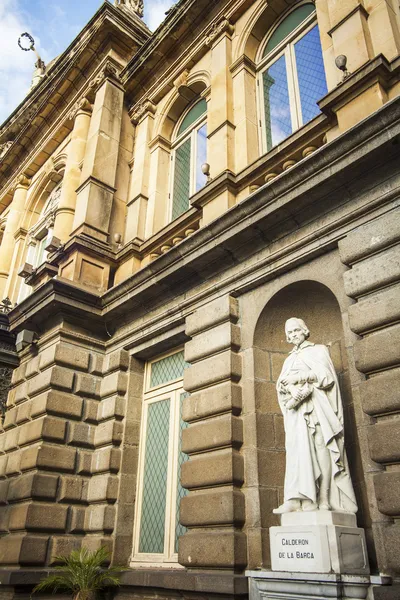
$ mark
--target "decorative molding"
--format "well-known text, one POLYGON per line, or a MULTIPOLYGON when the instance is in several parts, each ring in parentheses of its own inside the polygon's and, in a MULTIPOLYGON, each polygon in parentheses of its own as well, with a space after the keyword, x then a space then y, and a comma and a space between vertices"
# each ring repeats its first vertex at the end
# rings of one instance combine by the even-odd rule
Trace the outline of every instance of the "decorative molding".
POLYGON ((141 104, 132 106, 129 111, 129 115, 131 120, 133 124, 137 125, 141 118, 148 115, 154 115, 156 111, 156 107, 154 103, 150 100, 146 100, 141 104))
POLYGON ((83 97, 74 104, 68 115, 68 120, 70 120, 74 121, 77 115, 80 111, 87 114, 88 113, 90 114, 93 110, 93 106, 87 97, 83 97))
POLYGON ((214 42, 221 34, 226 32, 228 35, 232 35, 234 31, 234 26, 230 23, 228 19, 224 18, 218 23, 214 23, 208 33, 205 39, 205 44, 211 48, 214 42))
POLYGON ((247 55, 243 54, 236 60, 231 64, 229 68, 231 72, 233 77, 243 70, 245 70, 254 77, 256 76, 256 65, 253 60, 250 59, 247 55))
POLYGON ((115 6, 124 10, 141 18, 143 18, 144 14, 144 0, 114 0, 114 4, 115 6))
POLYGON ((24 173, 22 173, 15 179, 12 188, 14 192, 18 186, 27 190, 29 187, 31 183, 31 179, 27 177, 24 173))
POLYGON ((171 148, 171 142, 167 139, 161 135, 158 135, 152 139, 149 143, 148 145, 150 152, 151 152, 158 148, 162 148, 164 150, 168 152, 170 152, 171 148))
POLYGON ((0 145, 0 158, 1 158, 6 154, 13 144, 15 142, 11 141, 8 141, 1 144, 0 145))
POLYGON ((110 80, 122 86, 120 75, 120 71, 115 64, 108 60, 94 79, 89 82, 89 89, 93 90, 96 93, 99 88, 105 80, 110 80))
POLYGON ((369 15, 368 11, 367 11, 363 5, 360 4, 355 7, 344 17, 330 29, 327 33, 332 38, 332 34, 342 25, 355 14, 358 12, 360 12, 362 16, 366 19, 368 19, 369 15))

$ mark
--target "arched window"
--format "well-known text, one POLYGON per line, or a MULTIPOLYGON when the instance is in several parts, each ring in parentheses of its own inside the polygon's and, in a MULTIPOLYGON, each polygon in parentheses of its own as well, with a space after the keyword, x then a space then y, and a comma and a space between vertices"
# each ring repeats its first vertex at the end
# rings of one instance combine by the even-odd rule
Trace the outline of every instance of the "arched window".
POLYGON ((283 19, 267 38, 261 48, 259 64, 259 84, 261 103, 261 118, 263 129, 263 150, 267 151, 287 137, 294 131, 312 119, 320 112, 317 103, 327 92, 327 88, 318 26, 316 22, 315 6, 310 3, 303 3, 283 19))
POLYGON ((205 185, 207 178, 202 172, 201 165, 207 161, 207 126, 206 122, 207 110, 206 100, 202 99, 193 104, 190 109, 183 114, 176 127, 172 149, 172 159, 173 163, 172 174, 172 182, 170 195, 172 199, 171 206, 171 221, 189 209, 189 197, 199 190, 205 185))

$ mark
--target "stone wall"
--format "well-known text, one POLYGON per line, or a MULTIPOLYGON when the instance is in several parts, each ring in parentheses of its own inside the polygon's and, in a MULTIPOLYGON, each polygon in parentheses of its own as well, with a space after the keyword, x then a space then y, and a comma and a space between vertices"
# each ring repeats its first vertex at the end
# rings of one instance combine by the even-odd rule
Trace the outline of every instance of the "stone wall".
POLYGON ((96 548, 103 544, 112 550, 119 484, 119 474, 127 382, 128 353, 119 351, 105 356, 95 339, 90 350, 83 346, 58 340, 50 345, 39 347, 38 351, 25 356, 20 366, 14 371, 4 423, 0 461, 1 518, 0 561, 3 565, 38 565, 53 564, 56 556, 78 548, 84 539, 85 547, 96 548))
POLYGON ((400 326, 398 322, 400 315, 400 275, 399 252, 400 229, 397 213, 388 213, 351 232, 339 245, 341 258, 350 269, 343 274, 346 293, 356 301, 349 309, 350 328, 359 336, 354 345, 355 366, 361 374, 357 390, 364 414, 361 435, 368 440, 369 455, 363 456, 366 491, 371 509, 371 516, 379 568, 381 572, 398 575, 400 571, 400 532, 397 520, 400 515, 400 478, 399 474, 400 454, 400 398, 398 392, 400 353, 400 326))

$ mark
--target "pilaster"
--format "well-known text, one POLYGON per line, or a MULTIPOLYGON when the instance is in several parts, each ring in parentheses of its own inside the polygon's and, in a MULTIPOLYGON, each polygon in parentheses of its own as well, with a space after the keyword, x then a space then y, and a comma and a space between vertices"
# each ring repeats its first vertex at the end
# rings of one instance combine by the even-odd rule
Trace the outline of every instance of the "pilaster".
POLYGON ((25 175, 21 175, 17 180, 12 201, 10 207, 0 249, 0 298, 3 297, 10 271, 14 251, 15 241, 14 237, 19 227, 25 206, 25 202, 27 197, 30 181, 25 175))
POLYGON ((171 157, 171 146, 170 142, 161 136, 157 136, 150 144, 150 171, 152 175, 149 185, 149 197, 147 207, 147 212, 145 230, 145 239, 149 238, 152 234, 162 229, 166 224, 168 220, 169 180, 171 157))
POLYGON ((234 112, 235 126, 235 166, 238 173, 258 158, 259 154, 258 149, 258 136, 257 117, 256 94, 256 71, 255 64, 247 57, 243 55, 230 67, 233 83, 234 112))
POLYGON ((90 124, 80 183, 77 193, 76 209, 73 224, 73 234, 83 233, 102 242, 107 242, 115 185, 121 131, 124 90, 120 82, 117 68, 110 62, 105 65, 103 70, 93 84, 96 90, 94 106, 90 124))
POLYGON ((240 329, 238 325, 238 305, 234 298, 225 296, 201 308, 187 318, 186 333, 193 339, 185 345, 185 360, 191 363, 184 376, 184 388, 192 394, 184 400, 183 419, 190 424, 182 433, 182 449, 191 459, 182 465, 182 484, 190 492, 181 502, 180 520, 188 529, 179 542, 179 562, 189 568, 205 568, 240 569, 246 565, 246 536, 241 530, 245 517, 244 496, 241 491, 244 478, 243 458, 239 452, 242 444, 241 399, 241 390, 239 383, 241 376, 241 358, 237 352, 240 345, 240 329))
POLYGON ((81 175, 81 167, 85 154, 92 110, 92 106, 87 98, 82 98, 74 107, 70 114, 70 119, 74 122, 70 143, 68 147, 68 153, 62 186, 59 204, 56 211, 54 230, 54 235, 63 242, 67 241, 72 229, 74 218, 77 197, 76 190, 78 189, 81 175))

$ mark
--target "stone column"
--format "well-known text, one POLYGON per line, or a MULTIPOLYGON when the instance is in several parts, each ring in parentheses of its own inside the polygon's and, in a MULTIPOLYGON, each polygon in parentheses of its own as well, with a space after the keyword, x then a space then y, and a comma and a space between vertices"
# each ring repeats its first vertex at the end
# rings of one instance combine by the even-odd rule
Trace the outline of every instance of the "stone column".
POLYGON ((400 309, 399 305, 400 279, 400 229, 398 223, 398 209, 394 209, 349 233, 339 244, 340 258, 349 268, 344 274, 345 291, 355 302, 349 308, 349 326, 358 337, 354 344, 355 367, 363 374, 352 394, 358 394, 364 413, 359 430, 360 445, 366 442, 363 457, 366 490, 371 517, 378 571, 398 577, 400 573, 400 540, 398 522, 400 515, 400 418, 400 398, 398 392, 400 353, 400 309))
POLYGON ((77 197, 73 229, 74 234, 82 233, 101 242, 107 242, 115 184, 121 129, 124 94, 124 90, 120 81, 117 69, 111 62, 106 64, 103 70, 93 83, 93 87, 97 86, 92 118, 91 119, 80 185, 77 191, 77 197))
POLYGON ((77 196, 76 191, 79 185, 81 174, 80 167, 85 155, 86 145, 89 129, 92 110, 92 106, 87 98, 83 98, 74 107, 70 114, 70 118, 74 123, 70 143, 68 149, 68 154, 62 186, 60 200, 56 213, 54 229, 54 235, 60 239, 63 243, 66 242, 72 230, 77 196))
POLYGON ((186 334, 193 338, 185 346, 185 359, 191 363, 184 376, 184 388, 192 394, 184 400, 183 419, 191 424, 182 433, 182 449, 191 459, 182 465, 182 485, 191 491, 181 502, 180 521, 189 529, 179 541, 179 562, 189 568, 203 568, 242 569, 246 564, 246 536, 241 530, 245 517, 244 496, 240 489, 244 479, 243 458, 239 451, 242 444, 241 389, 238 383, 241 377, 241 359, 237 352, 240 345, 240 330, 238 324, 238 307, 236 299, 227 295, 210 303, 189 316, 186 322, 186 334))
POLYGON ((30 180, 25 175, 21 175, 17 180, 14 193, 13 199, 11 203, 0 249, 0 298, 2 298, 10 271, 14 248, 15 241, 14 236, 20 225, 30 184, 30 180))
POLYGON ((149 184, 149 196, 146 219, 145 234, 146 239, 156 232, 162 229, 168 221, 169 178, 171 159, 171 146, 170 142, 161 136, 157 136, 149 145, 150 155, 150 166, 151 178, 149 184))
POLYGON ((258 148, 256 90, 256 68, 254 62, 243 54, 230 68, 233 80, 233 94, 235 125, 236 129, 235 134, 235 164, 237 172, 241 171, 251 163, 258 158, 259 154, 258 148))
POLYGON ((150 152, 149 146, 152 136, 154 121, 155 107, 150 101, 146 101, 143 105, 139 107, 132 116, 132 121, 136 125, 135 138, 134 160, 132 169, 129 199, 127 207, 127 213, 125 237, 126 242, 136 238, 144 241, 145 235, 145 229, 147 205, 149 194, 150 152))

